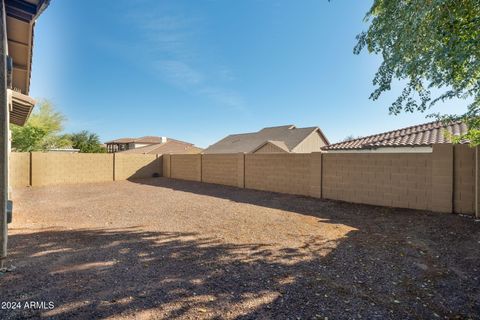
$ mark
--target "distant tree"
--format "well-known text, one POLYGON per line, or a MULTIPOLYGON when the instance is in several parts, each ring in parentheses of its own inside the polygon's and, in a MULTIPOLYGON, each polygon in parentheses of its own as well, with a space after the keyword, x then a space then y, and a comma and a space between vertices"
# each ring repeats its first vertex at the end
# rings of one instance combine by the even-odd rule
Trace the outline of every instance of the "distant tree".
POLYGON ((470 98, 474 101, 469 104, 467 113, 459 115, 435 115, 444 121, 459 120, 465 121, 469 129, 468 133, 458 139, 469 139, 472 145, 480 145, 480 0, 374 0, 373 5, 366 15, 365 20, 370 22, 369 29, 357 36, 358 42, 353 52, 358 54, 365 48, 371 53, 380 54, 383 60, 373 80, 376 88, 369 97, 375 101, 383 93, 391 89, 392 81, 400 80, 406 83, 401 94, 392 104, 389 109, 391 114, 397 114, 403 111, 411 112, 418 110, 422 112, 439 102, 454 98, 470 98), (432 89, 439 94, 432 98, 432 89))
POLYGON ((358 138, 353 135, 349 135, 345 137, 342 141, 348 141, 356 139, 356 138, 358 138))
POLYGON ((71 142, 63 136, 58 135, 63 129, 63 124, 65 121, 65 117, 59 112, 55 111, 52 103, 44 99, 39 105, 32 114, 27 122, 24 126, 11 125, 12 135, 12 148, 18 151, 38 151, 47 150, 53 148, 60 148, 71 147, 71 142))
POLYGON ((80 152, 85 153, 106 153, 106 148, 102 146, 98 135, 85 130, 77 133, 70 134, 65 136, 72 142, 72 147, 76 149, 80 149, 80 152))

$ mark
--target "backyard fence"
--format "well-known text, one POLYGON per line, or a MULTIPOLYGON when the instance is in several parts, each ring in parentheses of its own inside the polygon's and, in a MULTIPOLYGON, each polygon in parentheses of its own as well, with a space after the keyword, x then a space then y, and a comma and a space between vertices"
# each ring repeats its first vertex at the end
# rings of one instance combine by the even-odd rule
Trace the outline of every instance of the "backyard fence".
POLYGON ((162 157, 157 155, 129 154, 100 154, 78 153, 45 153, 41 152, 21 153, 12 152, 10 155, 10 174, 9 178, 11 187, 38 186, 74 183, 99 182, 133 179, 148 178, 154 175, 162 176, 162 157))
POLYGON ((479 165, 478 150, 465 145, 435 144, 431 153, 322 153, 300 154, 218 154, 196 155, 163 155, 163 175, 170 178, 213 183, 244 188, 285 193, 358 203, 386 206, 467 214, 478 213, 479 201, 479 165))
POLYGON ((299 195, 358 203, 395 207, 479 215, 480 202, 479 187, 479 172, 480 162, 478 151, 466 145, 434 144, 432 153, 322 153, 300 154, 184 154, 163 155, 93 154, 29 153, 11 153, 10 182, 13 187, 36 186, 69 183, 98 182, 133 179, 149 178, 155 175, 178 179, 218 184, 222 185, 299 195))

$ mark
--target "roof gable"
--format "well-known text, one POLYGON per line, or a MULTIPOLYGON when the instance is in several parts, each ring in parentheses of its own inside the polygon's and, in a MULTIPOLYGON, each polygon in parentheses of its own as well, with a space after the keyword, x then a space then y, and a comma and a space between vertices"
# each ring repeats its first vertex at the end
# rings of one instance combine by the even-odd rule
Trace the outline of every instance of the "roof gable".
POLYGON ((264 128, 257 132, 231 135, 226 137, 204 150, 204 153, 253 153, 268 142, 270 142, 280 147, 287 152, 290 152, 307 137, 313 132, 318 131, 326 142, 328 142, 318 127, 297 128, 293 125, 283 125, 285 126, 270 127, 264 128))

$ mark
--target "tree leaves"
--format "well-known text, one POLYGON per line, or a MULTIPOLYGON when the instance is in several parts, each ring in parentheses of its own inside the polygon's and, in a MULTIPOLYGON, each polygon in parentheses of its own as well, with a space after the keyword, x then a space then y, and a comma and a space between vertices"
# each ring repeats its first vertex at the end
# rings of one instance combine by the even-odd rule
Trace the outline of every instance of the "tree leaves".
POLYGON ((395 114, 402 112, 425 111, 439 102, 455 98, 473 98, 468 107, 468 112, 462 115, 451 115, 443 118, 462 120, 466 122, 470 130, 465 137, 459 139, 469 139, 472 144, 478 145, 479 118, 480 94, 480 0, 375 0, 365 19, 370 25, 368 30, 357 35, 357 43, 353 50, 356 55, 366 49, 371 53, 382 54, 383 61, 373 80, 375 88, 369 98, 376 100, 385 92, 390 90, 393 79, 408 80, 400 96, 389 107, 390 113, 395 114), (440 92, 439 96, 432 97, 432 88, 436 92, 440 92))

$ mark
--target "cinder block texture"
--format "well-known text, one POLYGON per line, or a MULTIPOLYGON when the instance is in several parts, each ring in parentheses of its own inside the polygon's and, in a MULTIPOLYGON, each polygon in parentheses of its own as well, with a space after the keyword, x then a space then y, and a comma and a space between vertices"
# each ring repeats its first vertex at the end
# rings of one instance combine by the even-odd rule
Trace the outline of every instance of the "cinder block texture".
POLYGON ((476 160, 475 149, 470 147, 469 145, 454 145, 454 184, 453 188, 454 192, 453 203, 453 208, 455 213, 470 214, 474 214, 475 210, 475 182, 476 166, 475 162, 476 160))
POLYGON ((163 168, 163 176, 169 178, 171 177, 171 155, 169 154, 165 154, 162 156, 163 168))
POLYGON ((115 180, 139 179, 146 178, 152 178, 155 174, 161 176, 162 174, 162 158, 161 156, 157 158, 157 155, 139 154, 123 154, 118 153, 114 154, 115 160, 115 180))
POLYGON ((453 200, 454 176, 453 178, 454 170, 454 152, 453 145, 449 144, 438 144, 433 146, 432 161, 432 206, 431 210, 439 212, 453 212, 453 200))
POLYGON ((9 169, 9 182, 12 188, 30 186, 30 153, 21 153, 13 152, 10 154, 9 169))
POLYGON ((89 154, 85 153, 71 154, 32 152, 32 186, 39 186, 56 184, 77 183, 94 182, 113 181, 113 154, 89 154))
POLYGON ((172 154, 170 160, 170 168, 171 178, 178 179, 196 181, 201 181, 201 176, 202 172, 201 165, 202 167, 201 158, 202 154, 172 154))
POLYGON ((206 154, 202 156, 202 181, 205 182, 244 188, 244 154, 206 154))
POLYGON ((322 193, 324 198, 357 203, 417 209, 430 209, 432 205, 432 158, 431 154, 388 154, 336 153, 327 153, 322 155, 323 159, 323 183, 322 193))
POLYGON ((310 159, 310 197, 321 198, 322 196, 322 153, 316 152, 311 154, 310 159))
POLYGON ((310 196, 310 154, 245 154, 245 188, 301 195, 310 196))

